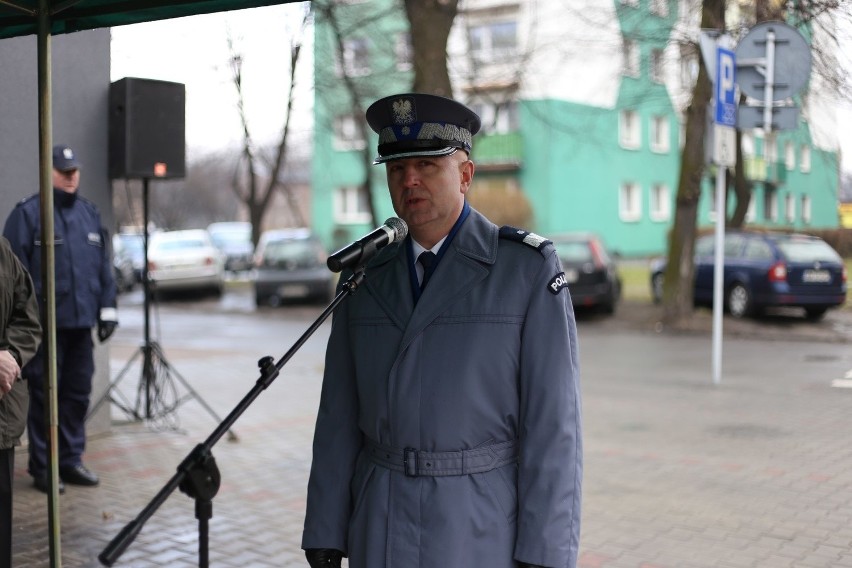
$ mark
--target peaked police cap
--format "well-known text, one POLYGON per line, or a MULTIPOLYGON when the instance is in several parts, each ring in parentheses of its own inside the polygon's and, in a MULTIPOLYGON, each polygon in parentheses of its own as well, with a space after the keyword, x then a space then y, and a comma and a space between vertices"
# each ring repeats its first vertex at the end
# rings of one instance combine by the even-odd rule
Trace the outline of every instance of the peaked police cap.
POLYGON ((404 93, 383 98, 373 103, 366 111, 366 119, 372 130, 379 135, 378 156, 374 161, 374 165, 392 160, 420 156, 446 156, 460 149, 470 152, 472 148, 472 136, 478 132, 481 124, 480 117, 469 108, 455 100, 435 95, 419 93, 404 93))

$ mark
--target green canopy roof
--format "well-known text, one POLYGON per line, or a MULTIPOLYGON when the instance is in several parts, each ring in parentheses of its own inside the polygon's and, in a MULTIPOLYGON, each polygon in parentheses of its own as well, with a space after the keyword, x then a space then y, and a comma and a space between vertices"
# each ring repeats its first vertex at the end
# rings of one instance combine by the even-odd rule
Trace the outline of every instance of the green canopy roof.
POLYGON ((0 0, 0 39, 37 33, 37 18, 40 3, 49 6, 51 24, 50 33, 54 35, 104 27, 110 27, 185 16, 289 3, 297 0, 106 0, 13 0, 0 0))

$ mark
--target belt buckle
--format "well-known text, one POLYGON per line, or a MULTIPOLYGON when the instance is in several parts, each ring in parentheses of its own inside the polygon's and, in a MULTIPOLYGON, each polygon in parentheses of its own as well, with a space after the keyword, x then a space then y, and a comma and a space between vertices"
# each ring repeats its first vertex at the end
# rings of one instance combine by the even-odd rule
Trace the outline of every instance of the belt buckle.
POLYGON ((403 456, 403 460, 404 472, 407 477, 418 477, 418 450, 408 447, 404 449, 403 456))

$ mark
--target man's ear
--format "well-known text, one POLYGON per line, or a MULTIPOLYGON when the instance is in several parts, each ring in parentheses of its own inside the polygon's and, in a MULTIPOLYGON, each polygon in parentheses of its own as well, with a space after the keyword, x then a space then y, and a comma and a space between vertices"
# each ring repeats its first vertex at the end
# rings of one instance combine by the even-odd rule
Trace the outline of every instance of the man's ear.
POLYGON ((475 164, 470 158, 459 164, 460 172, 460 189, 462 194, 465 194, 469 189, 471 185, 475 170, 475 164))

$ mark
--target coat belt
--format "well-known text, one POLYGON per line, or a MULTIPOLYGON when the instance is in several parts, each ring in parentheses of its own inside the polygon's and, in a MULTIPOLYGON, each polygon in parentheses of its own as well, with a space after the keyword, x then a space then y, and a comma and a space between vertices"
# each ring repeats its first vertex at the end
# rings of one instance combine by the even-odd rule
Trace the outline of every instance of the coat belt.
POLYGON ((366 437, 364 450, 368 458, 375 464, 394 471, 403 472, 408 477, 429 476, 455 476, 486 472, 517 461, 519 453, 519 444, 517 440, 496 443, 467 450, 436 452, 426 452, 411 448, 399 448, 379 443, 366 437))

